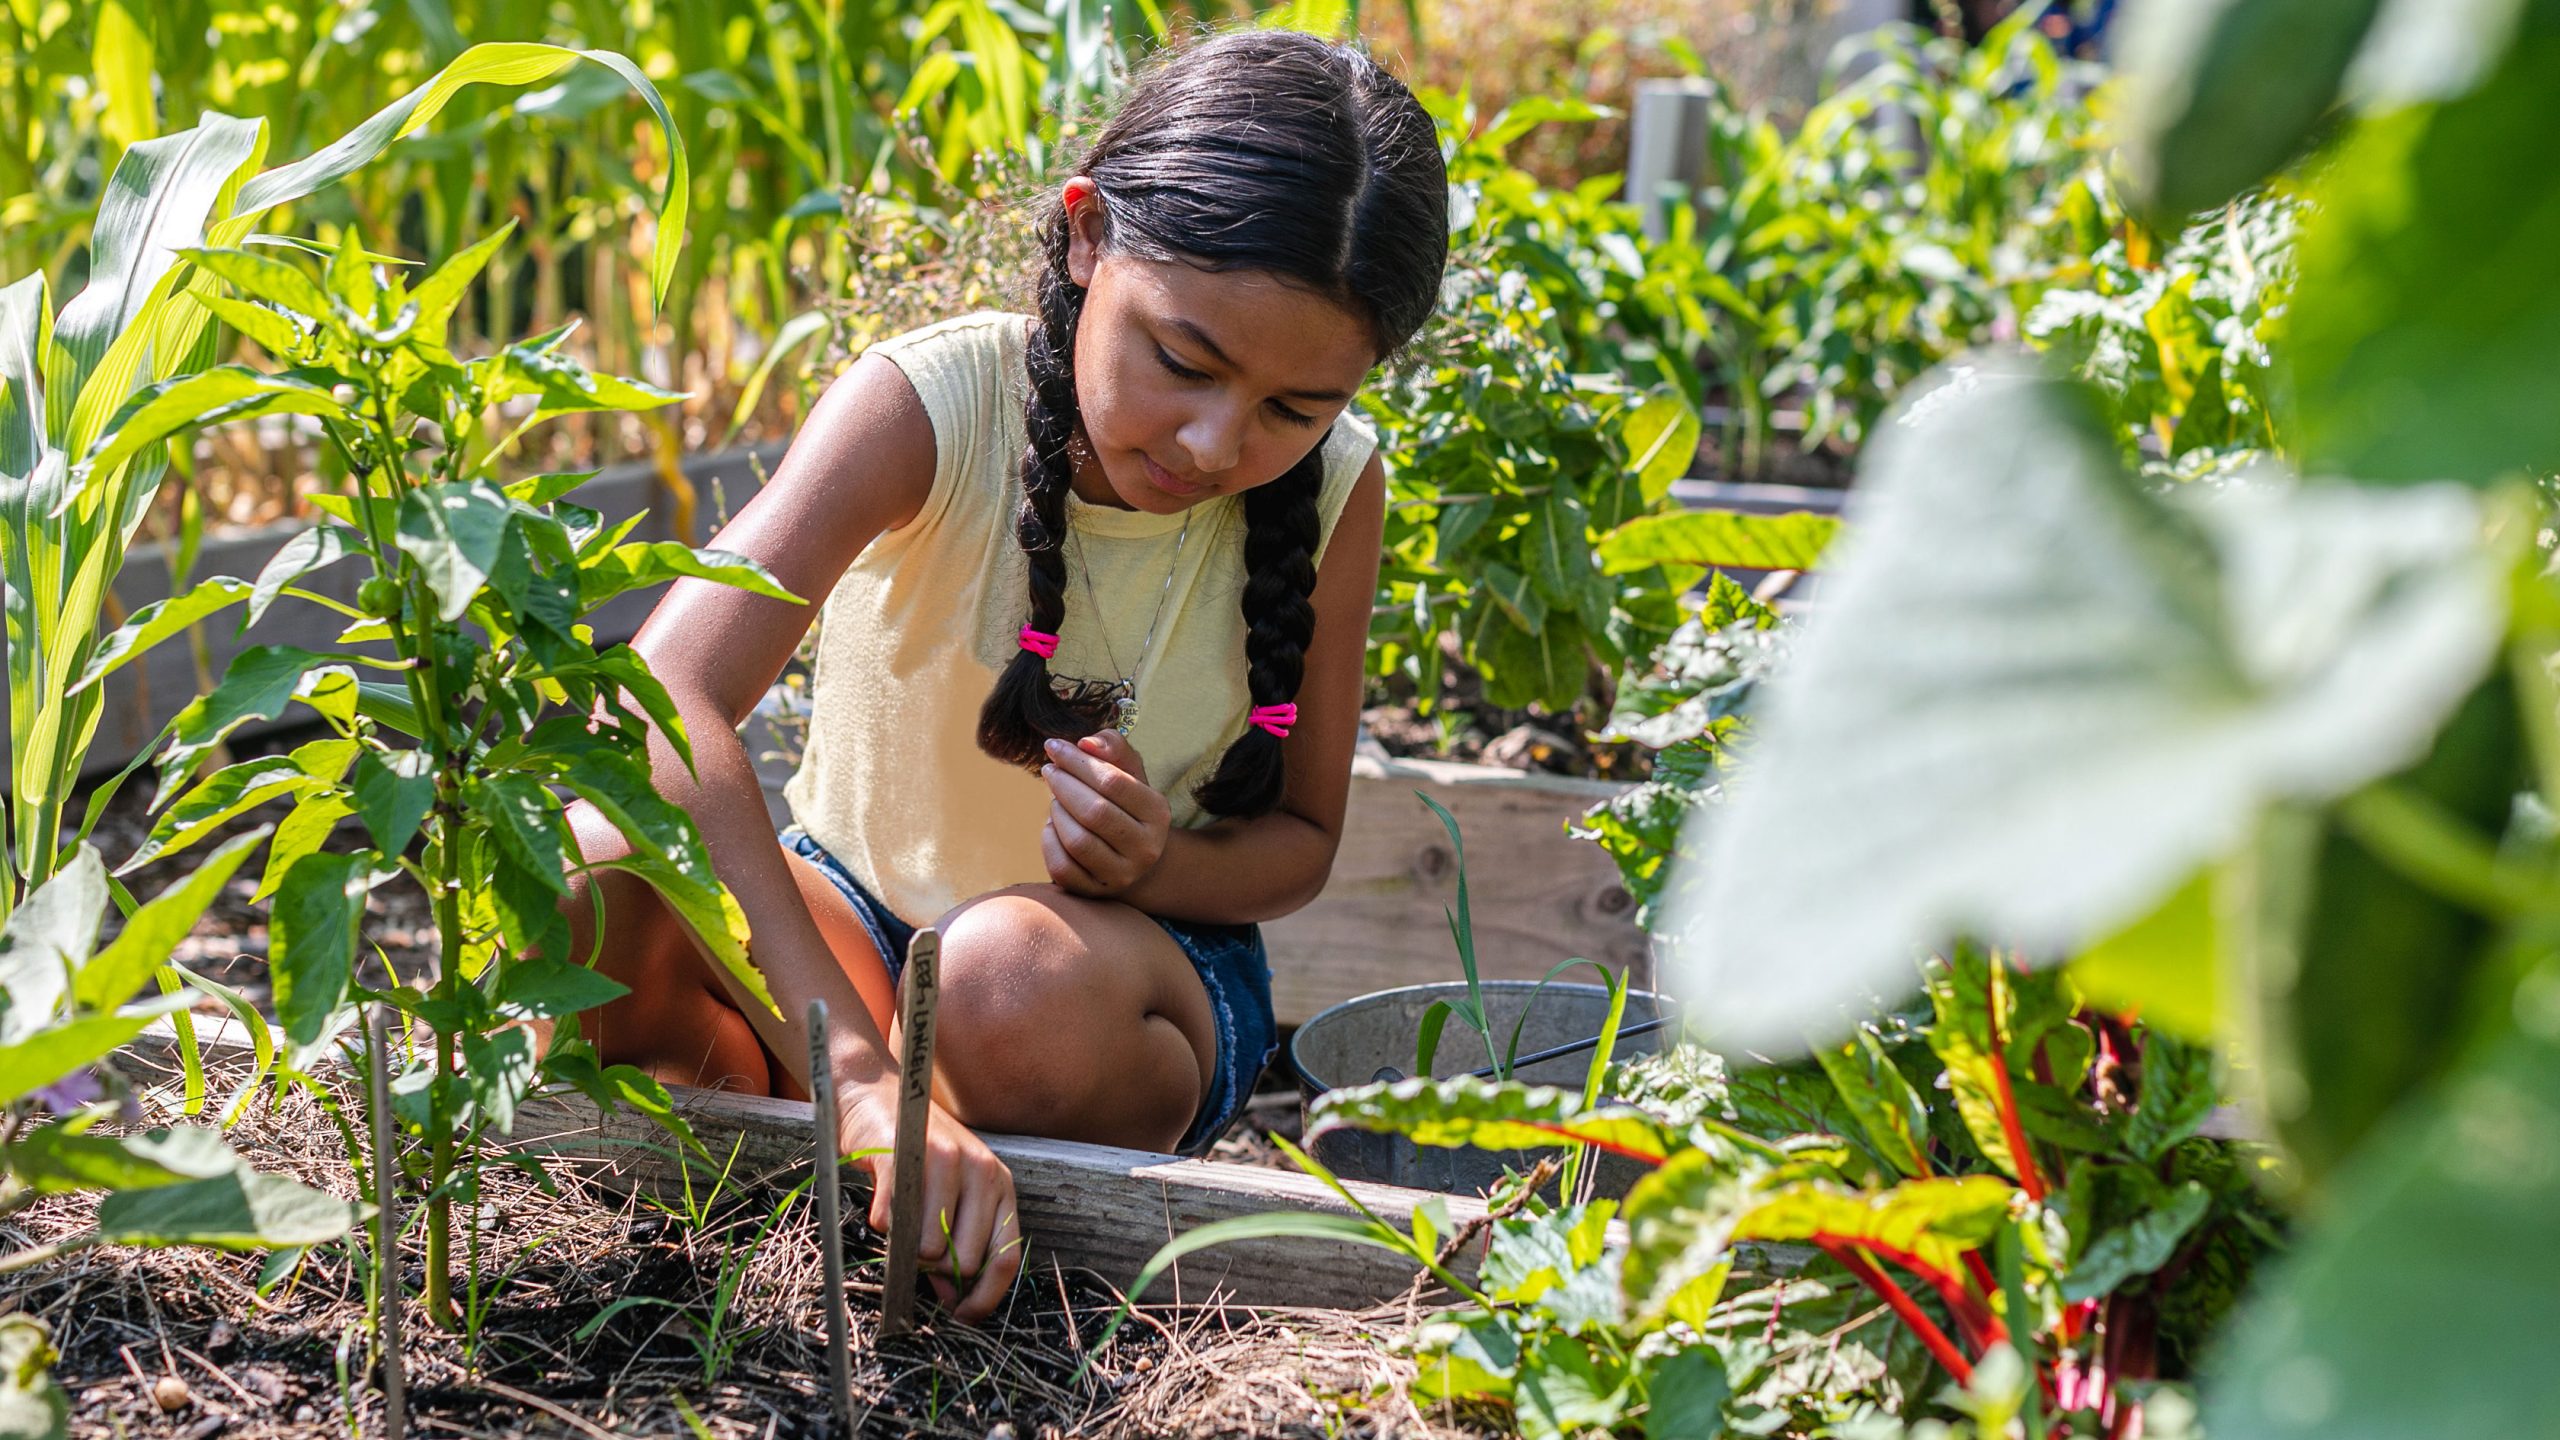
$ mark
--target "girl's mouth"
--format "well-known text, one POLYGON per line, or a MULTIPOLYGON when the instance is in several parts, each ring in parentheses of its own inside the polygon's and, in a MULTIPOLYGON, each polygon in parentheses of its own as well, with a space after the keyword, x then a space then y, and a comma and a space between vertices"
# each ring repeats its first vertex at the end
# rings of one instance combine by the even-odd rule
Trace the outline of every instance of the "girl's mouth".
POLYGON ((1202 494, 1206 487, 1201 485, 1186 483, 1178 479, 1142 452, 1141 457, 1148 479, 1159 489, 1176 498, 1189 498, 1202 494))

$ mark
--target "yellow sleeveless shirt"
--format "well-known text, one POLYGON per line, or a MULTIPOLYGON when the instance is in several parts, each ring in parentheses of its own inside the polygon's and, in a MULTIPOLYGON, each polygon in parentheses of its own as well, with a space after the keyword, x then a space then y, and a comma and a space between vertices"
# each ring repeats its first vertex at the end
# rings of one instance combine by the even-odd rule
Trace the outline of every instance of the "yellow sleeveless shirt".
MULTIPOLYGON (((1039 843, 1051 796, 1037 776, 987 757, 974 742, 980 708, 1028 616, 1027 567, 1012 530, 1021 497, 1028 316, 986 312, 946 321, 873 346, 910 380, 930 419, 937 449, 933 487, 915 518, 868 545, 825 600, 820 616, 807 749, 784 793, 795 821, 902 919, 921 926, 977 894, 1048 878, 1039 843)), ((1068 599, 1052 673, 1109 680, 1135 671, 1137 712, 1129 737, 1181 828, 1211 823, 1190 794, 1243 732, 1249 703, 1241 597, 1245 521, 1240 496, 1217 496, 1182 514, 1161 516, 1094 505, 1069 495, 1068 599), (1152 647, 1139 653, 1162 596, 1152 647)), ((1320 559, 1351 488, 1375 447, 1375 432, 1347 411, 1323 440, 1320 559)))

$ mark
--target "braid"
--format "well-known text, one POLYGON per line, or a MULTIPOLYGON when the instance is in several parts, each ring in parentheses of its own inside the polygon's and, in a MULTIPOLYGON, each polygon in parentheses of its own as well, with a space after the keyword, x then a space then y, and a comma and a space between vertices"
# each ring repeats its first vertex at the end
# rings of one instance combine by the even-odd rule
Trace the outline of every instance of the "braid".
MULTIPOLYGON (((1313 636, 1315 614, 1311 599, 1317 576, 1313 555, 1322 537, 1318 501, 1323 479, 1323 445, 1321 441, 1278 479, 1245 493, 1244 583, 1240 604, 1247 630, 1246 653, 1250 699, 1255 707, 1293 702, 1303 679, 1305 654, 1313 636)), ((1276 809, 1282 797, 1285 775, 1282 741, 1259 727, 1250 727, 1227 750, 1216 771, 1193 792, 1202 809, 1223 816, 1254 816, 1276 809)))
MULTIPOLYGON (((1028 561, 1029 623, 1035 629, 1055 634, 1064 620, 1067 578, 1064 548, 1067 531, 1066 503, 1073 471, 1071 445, 1081 420, 1073 372, 1075 336, 1086 292, 1067 278, 1067 226, 1062 210, 1044 218, 1046 264, 1038 286, 1039 324, 1030 339, 1025 362, 1031 385, 1025 413, 1028 444, 1021 464, 1023 497, 1015 522, 1016 538, 1028 561)), ((1035 769, 1046 759, 1042 745, 1047 738, 1077 738, 1103 728, 1111 709, 1105 686, 1081 685, 1062 693, 1052 680, 1046 658, 1026 649, 1017 652, 998 678, 981 709, 978 738, 981 749, 998 760, 1035 769)))

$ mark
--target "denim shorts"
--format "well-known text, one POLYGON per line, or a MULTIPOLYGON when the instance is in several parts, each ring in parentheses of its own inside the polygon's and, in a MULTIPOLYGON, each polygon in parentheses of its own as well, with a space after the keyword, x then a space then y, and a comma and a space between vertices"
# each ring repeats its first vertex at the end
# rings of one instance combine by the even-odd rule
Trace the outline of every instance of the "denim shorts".
MULTIPOLYGON (((1258 926, 1188 922, 1150 916, 1174 941, 1190 961, 1209 997, 1219 1051, 1207 1094, 1176 1150, 1194 1156, 1208 1149, 1246 1108, 1255 1084, 1279 1047, 1267 955, 1258 926)), ((778 837, 788 851, 812 862, 843 894, 885 960, 893 985, 898 979, 915 930, 863 886, 844 865, 795 825, 778 837)))

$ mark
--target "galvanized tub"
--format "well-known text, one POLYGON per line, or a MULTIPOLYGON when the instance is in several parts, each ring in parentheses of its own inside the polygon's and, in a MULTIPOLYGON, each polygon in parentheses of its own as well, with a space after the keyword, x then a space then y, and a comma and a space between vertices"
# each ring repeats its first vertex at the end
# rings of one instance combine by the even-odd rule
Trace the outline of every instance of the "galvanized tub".
MULTIPOLYGON (((1326 1090, 1369 1084, 1384 1066, 1403 1074, 1412 1070, 1421 1018, 1434 1001, 1463 1001, 1467 988, 1462 981, 1378 991, 1331 1007, 1298 1028, 1287 1053, 1305 1107, 1326 1090)), ((1402 1136, 1339 1129, 1317 1137, 1311 1153, 1341 1176, 1450 1193, 1488 1193, 1506 1168, 1523 1172, 1549 1151, 1495 1151, 1417 1146, 1402 1136)), ((1498 1052, 1508 1051, 1512 1027, 1528 1012, 1515 1053, 1522 1057, 1596 1036, 1607 1016, 1608 991, 1594 984, 1487 981, 1480 986, 1498 1052)), ((1434 1079, 1464 1074, 1487 1064, 1486 1048, 1470 1028, 1453 1018, 1445 1028, 1433 1060, 1434 1079)), ((1513 1078, 1533 1084, 1580 1087, 1593 1055, 1587 1051, 1519 1068, 1513 1078)), ((1596 1193, 1621 1196, 1645 1170, 1640 1163, 1602 1153, 1596 1193)), ((1634 991, 1627 999, 1622 1028, 1675 1012, 1669 997, 1634 991)), ((1656 1053, 1676 1035, 1676 1026, 1621 1040, 1612 1051, 1617 1058, 1656 1053)))

